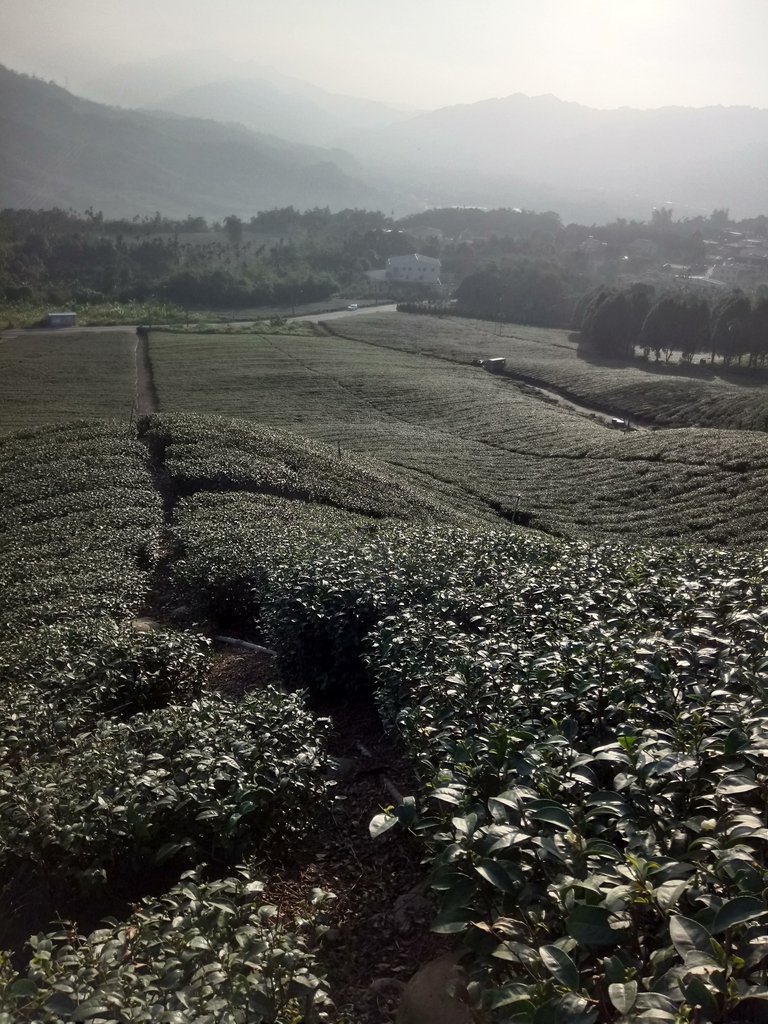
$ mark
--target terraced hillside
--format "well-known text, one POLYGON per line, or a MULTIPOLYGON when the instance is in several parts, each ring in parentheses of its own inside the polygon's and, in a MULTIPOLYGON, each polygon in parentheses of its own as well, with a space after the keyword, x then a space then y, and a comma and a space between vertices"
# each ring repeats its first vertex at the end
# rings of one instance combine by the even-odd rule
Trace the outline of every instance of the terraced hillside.
MULTIPOLYGON (((187 1020, 379 1024, 424 1019, 423 986, 400 981, 437 952, 452 950, 451 986, 431 995, 490 1024, 514 1021, 738 1021, 763 1019, 768 921, 765 881, 768 745, 765 551, 562 540, 506 524, 477 522, 370 461, 254 423, 165 413, 141 418, 136 428, 92 420, 0 438, 0 486, 5 497, 0 539, 0 950, 0 1021, 29 1024, 76 1021, 187 1020), (232 659, 213 640, 224 627, 251 646, 247 673, 231 676, 232 659)), ((678 466, 684 441, 688 466, 710 471, 712 432, 672 432, 634 437, 636 461, 678 466)), ((725 473, 750 473, 734 462, 743 440, 726 433, 717 452, 725 473)), ((431 393, 424 377, 410 394, 414 403, 431 393)), ((435 402, 432 418, 445 426, 448 415, 435 402)), ((475 401, 461 415, 479 417, 475 401)))
MULTIPOLYGON (((685 429, 623 434, 535 398, 510 381, 458 363, 336 337, 206 336, 154 334, 149 348, 161 409, 174 412, 219 412, 286 429, 336 445, 340 451, 375 457, 468 514, 502 517, 570 536, 702 539, 711 542, 752 543, 763 539, 768 488, 768 436, 762 433, 706 429, 685 429)), ((389 316, 388 322, 397 325, 401 317, 389 316)), ((431 318, 411 317, 418 325, 431 318)))
POLYGON ((649 424, 667 427, 701 427, 766 431, 768 427, 768 373, 747 374, 720 366, 679 366, 674 363, 610 363, 580 352, 577 337, 566 331, 459 318, 399 314, 395 316, 367 316, 334 323, 335 332, 374 344, 468 363, 477 358, 506 357, 508 373, 554 389, 586 405, 649 424))

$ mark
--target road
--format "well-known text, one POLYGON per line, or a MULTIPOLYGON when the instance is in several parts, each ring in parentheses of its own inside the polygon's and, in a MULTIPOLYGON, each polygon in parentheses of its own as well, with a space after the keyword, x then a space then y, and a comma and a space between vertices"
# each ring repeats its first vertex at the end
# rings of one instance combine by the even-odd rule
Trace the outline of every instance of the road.
POLYGON ((341 318, 347 318, 376 313, 389 313, 396 312, 397 307, 395 303, 385 305, 361 307, 355 310, 351 310, 347 309, 334 312, 324 313, 316 313, 287 318, 290 320, 316 322, 333 320, 341 318))
POLYGON ((621 417, 579 404, 555 390, 532 384, 525 379, 505 372, 504 376, 524 392, 540 398, 548 403, 594 420, 614 429, 622 429, 626 431, 634 431, 647 432, 649 428, 633 420, 630 425, 621 417))
MULTIPOLYGON (((15 338, 40 334, 55 337, 79 334, 85 332, 106 332, 118 331, 134 334, 136 325, 80 326, 70 328, 42 328, 10 329, 0 332, 0 338, 9 340, 15 338)), ((286 317, 289 322, 297 321, 318 322, 378 313, 389 313, 396 312, 396 303, 376 306, 362 306, 355 310, 346 309, 328 312, 322 312, 286 317)), ((246 327, 265 322, 264 320, 228 321, 210 321, 210 326, 233 327, 246 327)), ((180 325, 167 325, 171 327, 180 325)), ((154 325, 158 327, 166 325, 154 325)))

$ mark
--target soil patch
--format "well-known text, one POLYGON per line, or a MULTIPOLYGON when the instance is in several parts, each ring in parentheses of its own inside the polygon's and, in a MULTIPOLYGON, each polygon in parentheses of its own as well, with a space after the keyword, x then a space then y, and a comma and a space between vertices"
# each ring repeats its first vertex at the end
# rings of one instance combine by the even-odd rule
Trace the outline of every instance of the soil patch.
POLYGON ((335 893, 330 909, 330 929, 319 955, 328 970, 330 987, 339 1020, 350 1020, 358 1024, 393 1024, 404 984, 419 967, 448 949, 445 939, 430 932, 429 925, 434 913, 421 860, 422 852, 415 838, 396 828, 374 840, 367 829, 373 816, 394 802, 384 783, 385 778, 405 795, 414 791, 417 779, 405 758, 383 732, 375 706, 365 700, 314 708, 318 713, 330 717, 334 727, 328 748, 336 768, 336 798, 331 818, 295 861, 271 868, 271 880, 266 895, 288 919, 301 912, 311 890, 316 887, 335 893))
MULTIPOLYGON (((280 919, 289 922, 305 914, 312 889, 318 888, 335 894, 325 917, 329 930, 318 953, 328 971, 330 991, 336 1007, 336 1019, 361 1024, 393 1024, 404 985, 420 966, 449 949, 446 940, 428 930, 435 910, 426 884, 421 848, 415 838, 398 827, 374 840, 369 835, 370 818, 393 803, 392 789, 406 795, 416 790, 417 778, 405 755, 383 731, 376 708, 370 699, 349 699, 331 702, 313 701, 313 710, 318 716, 330 718, 332 728, 328 748, 336 798, 329 818, 288 858, 254 863, 255 873, 269 880, 264 899, 278 906, 280 919)), ((284 685, 276 659, 268 654, 225 650, 215 652, 208 686, 232 698, 268 684, 284 685)))
POLYGON ((265 653, 224 650, 216 653, 208 678, 209 686, 228 697, 238 698, 255 689, 260 689, 268 685, 281 685, 281 680, 274 656, 265 653))

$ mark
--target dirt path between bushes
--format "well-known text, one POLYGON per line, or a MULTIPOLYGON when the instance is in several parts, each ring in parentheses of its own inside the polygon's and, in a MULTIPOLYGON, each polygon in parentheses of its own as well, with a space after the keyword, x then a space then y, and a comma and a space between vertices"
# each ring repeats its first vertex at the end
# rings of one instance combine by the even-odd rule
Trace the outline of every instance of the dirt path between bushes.
POLYGON ((160 405, 154 379, 154 375, 149 352, 149 332, 139 327, 136 332, 137 336, 135 353, 136 365, 136 386, 135 407, 137 416, 148 415, 159 410, 160 405))
MULTIPOLYGON (((447 940, 429 929, 435 910, 423 861, 424 851, 413 835, 397 827, 374 840, 368 831, 371 817, 397 802, 397 796, 418 792, 419 780, 404 751, 385 732, 372 698, 347 695, 338 701, 310 695, 306 703, 315 714, 331 721, 328 743, 329 779, 333 787, 333 802, 320 827, 292 849, 290 857, 255 851, 248 864, 267 882, 265 897, 279 908, 280 919, 287 923, 305 913, 313 888, 333 892, 325 922, 329 930, 317 954, 327 973, 330 993, 336 1007, 329 1020, 359 1024, 394 1024, 404 985, 418 968, 449 949, 447 940)), ((223 624, 199 620, 173 582, 173 567, 181 553, 173 519, 177 497, 167 472, 164 447, 149 434, 143 437, 148 449, 148 467, 165 509, 160 558, 142 614, 151 627, 208 633, 214 649, 206 688, 236 701, 253 690, 269 685, 290 691, 290 681, 281 675, 279 660, 266 649, 245 651, 217 642, 218 633, 238 633, 223 624)), ((158 406, 148 348, 148 337, 138 336, 136 354, 138 415, 154 412, 158 406)))

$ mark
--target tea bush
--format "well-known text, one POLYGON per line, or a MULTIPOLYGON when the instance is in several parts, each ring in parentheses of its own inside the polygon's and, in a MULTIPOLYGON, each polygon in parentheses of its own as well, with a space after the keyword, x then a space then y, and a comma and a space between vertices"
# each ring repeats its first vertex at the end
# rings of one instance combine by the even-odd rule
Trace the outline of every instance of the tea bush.
POLYGON ((157 562, 162 521, 161 504, 146 466, 146 450, 128 427, 103 421, 82 421, 60 427, 49 427, 0 438, 0 485, 4 497, 0 520, 2 539, 0 543, 0 612, 7 629, 15 632, 28 626, 98 615, 122 619, 135 614, 145 600, 152 570, 157 562))
POLYGON ((394 524, 327 550, 318 550, 303 563, 275 574, 271 588, 261 604, 261 622, 264 634, 281 655, 286 671, 306 685, 332 690, 361 688, 370 690, 373 683, 362 662, 365 639, 382 618, 407 614, 407 609, 439 594, 453 579, 462 578, 469 586, 476 568, 487 571, 471 558, 477 548, 523 545, 544 553, 555 550, 547 541, 515 539, 514 532, 495 531, 474 533, 458 529, 439 530, 414 526, 407 528, 394 524))
POLYGON ((183 554, 173 566, 173 581, 183 599, 199 616, 223 623, 238 623, 252 630, 265 595, 272 589, 272 578, 298 563, 310 561, 317 552, 349 543, 351 538, 377 529, 380 522, 335 508, 262 494, 242 493, 225 494, 201 493, 181 501, 176 510, 175 529, 183 547, 183 554))
MULTIPOLYGON (((305 834, 325 806, 324 722, 310 716, 298 695, 288 696, 270 687, 235 702, 218 696, 135 714, 127 722, 108 717, 92 722, 88 730, 63 738, 57 751, 27 749, 0 764, 0 865, 6 875, 31 864, 38 873, 54 870, 62 877, 100 884, 114 872, 133 874, 147 863, 177 859, 194 863, 214 859, 228 862, 246 850, 272 843, 285 846, 305 834)), ((36 722, 40 717, 32 702, 36 722)))
POLYGON ((323 932, 322 909, 330 894, 315 890, 305 916, 288 923, 281 921, 278 907, 262 902, 264 885, 244 870, 236 876, 208 882, 191 872, 161 898, 144 900, 127 922, 107 921, 104 927, 83 938, 68 927, 31 938, 32 956, 27 968, 18 974, 0 954, 0 1024, 58 1024, 62 1021, 145 1022, 198 1022, 202 1024, 293 1024, 312 1013, 315 1020, 324 1019, 328 993, 315 949, 323 932))
POLYGON ((479 557, 488 574, 479 586, 454 587, 386 619, 368 639, 368 656, 383 712, 417 757, 428 794, 421 807, 414 798, 371 822, 374 835, 400 822, 418 829, 428 847, 440 910, 435 930, 462 936, 474 955, 475 994, 494 1019, 595 1021, 623 1017, 672 1021, 761 1019, 768 940, 764 798, 768 781, 767 647, 764 583, 768 567, 762 554, 691 550, 597 548, 562 544, 558 561, 539 564, 520 550, 516 560, 479 557))
POLYGON ((39 755, 46 751, 55 758, 62 743, 78 733, 90 730, 105 715, 128 719, 132 714, 191 699, 200 694, 208 662, 208 641, 195 635, 161 631, 145 634, 136 632, 129 626, 118 627, 112 619, 94 618, 38 626, 0 637, 0 757, 17 759, 34 751, 39 755))
POLYGON ((187 496, 198 491, 238 491, 270 494, 285 498, 325 505, 372 517, 426 518, 437 509, 426 492, 420 492, 375 463, 339 455, 332 447, 246 421, 206 416, 156 414, 139 420, 139 435, 164 452, 165 462, 178 495, 187 496))

